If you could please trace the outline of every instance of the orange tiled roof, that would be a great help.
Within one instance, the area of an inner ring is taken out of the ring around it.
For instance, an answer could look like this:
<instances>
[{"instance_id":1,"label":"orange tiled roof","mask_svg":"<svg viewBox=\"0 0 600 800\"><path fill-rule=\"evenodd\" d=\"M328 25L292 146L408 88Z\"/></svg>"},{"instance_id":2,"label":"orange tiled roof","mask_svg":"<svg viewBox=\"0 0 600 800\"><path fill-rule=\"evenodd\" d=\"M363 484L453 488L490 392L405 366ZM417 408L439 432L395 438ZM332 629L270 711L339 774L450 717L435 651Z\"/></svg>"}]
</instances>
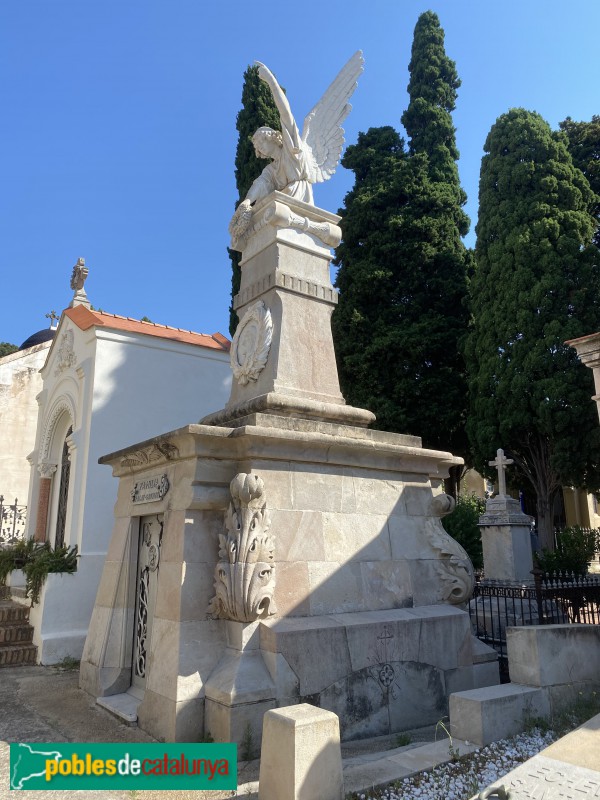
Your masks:
<instances>
[{"instance_id":1,"label":"orange tiled roof","mask_svg":"<svg viewBox=\"0 0 600 800\"><path fill-rule=\"evenodd\" d=\"M95 325L111 329L153 336L223 351L228 351L230 347L230 341L220 333L215 333L211 335L197 333L181 329L149 322L140 321L130 318L99 311L93 311L82 305L79 305L65 310L65 315L82 330L87 330Z\"/></svg>"}]
</instances>

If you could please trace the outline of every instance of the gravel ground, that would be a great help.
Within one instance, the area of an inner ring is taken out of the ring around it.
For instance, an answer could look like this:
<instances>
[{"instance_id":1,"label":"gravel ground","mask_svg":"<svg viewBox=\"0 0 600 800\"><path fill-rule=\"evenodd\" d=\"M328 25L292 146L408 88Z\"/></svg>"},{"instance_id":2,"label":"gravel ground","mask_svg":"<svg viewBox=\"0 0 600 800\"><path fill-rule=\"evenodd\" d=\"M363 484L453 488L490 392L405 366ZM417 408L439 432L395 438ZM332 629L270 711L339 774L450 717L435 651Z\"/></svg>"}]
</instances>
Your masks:
<instances>
[{"instance_id":1,"label":"gravel ground","mask_svg":"<svg viewBox=\"0 0 600 800\"><path fill-rule=\"evenodd\" d=\"M402 780L382 790L372 793L360 793L350 796L359 800L468 800L485 788L499 780L507 773L551 744L559 735L551 731L542 733L539 729L533 729L532 732L520 734L512 738L498 741L478 750L471 755Z\"/></svg>"}]
</instances>

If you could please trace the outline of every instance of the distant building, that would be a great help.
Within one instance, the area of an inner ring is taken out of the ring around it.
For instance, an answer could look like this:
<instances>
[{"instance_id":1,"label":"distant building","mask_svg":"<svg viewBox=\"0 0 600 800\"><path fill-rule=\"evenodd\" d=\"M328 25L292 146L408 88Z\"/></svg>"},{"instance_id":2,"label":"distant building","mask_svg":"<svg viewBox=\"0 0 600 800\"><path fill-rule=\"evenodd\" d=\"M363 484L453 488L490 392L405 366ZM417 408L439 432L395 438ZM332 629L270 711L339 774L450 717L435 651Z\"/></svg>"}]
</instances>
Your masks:
<instances>
[{"instance_id":1,"label":"distant building","mask_svg":"<svg viewBox=\"0 0 600 800\"><path fill-rule=\"evenodd\" d=\"M30 473L27 457L34 447L38 414L37 396L42 388L42 379L39 372L44 363L56 332L56 328L50 327L37 332L28 338L17 351L0 358L0 495L4 498L2 502L3 508L18 501L19 506L26 506ZM3 520L0 541L5 541L10 533Z\"/></svg>"},{"instance_id":2,"label":"distant building","mask_svg":"<svg viewBox=\"0 0 600 800\"><path fill-rule=\"evenodd\" d=\"M71 282L76 294L70 308L64 311L41 373L42 384L36 430L29 459L31 466L27 536L56 545L77 546L80 556L76 574L50 574L30 616L40 663L55 663L66 656L80 658L114 522L113 513L118 484L107 467L98 465L98 459L103 455L168 430L194 422L224 405L230 393L229 340L220 334L206 335L92 310L81 285Z\"/></svg>"}]
</instances>

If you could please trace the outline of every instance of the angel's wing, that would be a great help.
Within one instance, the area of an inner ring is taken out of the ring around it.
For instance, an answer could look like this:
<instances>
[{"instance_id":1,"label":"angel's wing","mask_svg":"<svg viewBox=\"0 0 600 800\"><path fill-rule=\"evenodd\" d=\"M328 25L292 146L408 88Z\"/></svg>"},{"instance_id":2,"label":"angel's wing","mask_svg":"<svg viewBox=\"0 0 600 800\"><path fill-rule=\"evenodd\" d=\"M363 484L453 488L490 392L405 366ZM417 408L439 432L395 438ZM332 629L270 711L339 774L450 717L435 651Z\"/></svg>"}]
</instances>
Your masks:
<instances>
[{"instance_id":1,"label":"angel's wing","mask_svg":"<svg viewBox=\"0 0 600 800\"><path fill-rule=\"evenodd\" d=\"M309 158L311 173L308 180L312 183L321 182L329 179L335 171L340 157L344 141L342 124L352 109L348 101L357 86L357 80L363 70L364 61L361 51L357 51L345 65L329 87L321 99L304 120L302 139Z\"/></svg>"}]
</instances>

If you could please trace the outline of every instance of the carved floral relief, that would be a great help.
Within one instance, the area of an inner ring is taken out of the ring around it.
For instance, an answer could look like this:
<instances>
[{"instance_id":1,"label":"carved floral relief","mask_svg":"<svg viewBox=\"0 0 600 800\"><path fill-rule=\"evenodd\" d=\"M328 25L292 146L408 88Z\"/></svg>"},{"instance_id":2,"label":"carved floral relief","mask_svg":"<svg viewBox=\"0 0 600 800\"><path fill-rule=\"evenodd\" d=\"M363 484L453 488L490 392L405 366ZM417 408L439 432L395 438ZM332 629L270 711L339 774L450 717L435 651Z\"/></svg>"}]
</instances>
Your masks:
<instances>
[{"instance_id":1,"label":"carved floral relief","mask_svg":"<svg viewBox=\"0 0 600 800\"><path fill-rule=\"evenodd\" d=\"M275 587L274 570L274 544L268 532L270 524L266 503L264 484L261 478L255 475L239 473L230 483L231 500L225 516L226 534L219 534L219 561L215 569L215 595L209 604L209 616L245 622L252 622L275 613L273 595Z\"/></svg>"},{"instance_id":2,"label":"carved floral relief","mask_svg":"<svg viewBox=\"0 0 600 800\"><path fill-rule=\"evenodd\" d=\"M56 367L54 374L57 376L62 372L67 369L74 366L76 362L76 355L74 351L74 335L72 330L68 329L62 334L57 356Z\"/></svg>"}]
</instances>

